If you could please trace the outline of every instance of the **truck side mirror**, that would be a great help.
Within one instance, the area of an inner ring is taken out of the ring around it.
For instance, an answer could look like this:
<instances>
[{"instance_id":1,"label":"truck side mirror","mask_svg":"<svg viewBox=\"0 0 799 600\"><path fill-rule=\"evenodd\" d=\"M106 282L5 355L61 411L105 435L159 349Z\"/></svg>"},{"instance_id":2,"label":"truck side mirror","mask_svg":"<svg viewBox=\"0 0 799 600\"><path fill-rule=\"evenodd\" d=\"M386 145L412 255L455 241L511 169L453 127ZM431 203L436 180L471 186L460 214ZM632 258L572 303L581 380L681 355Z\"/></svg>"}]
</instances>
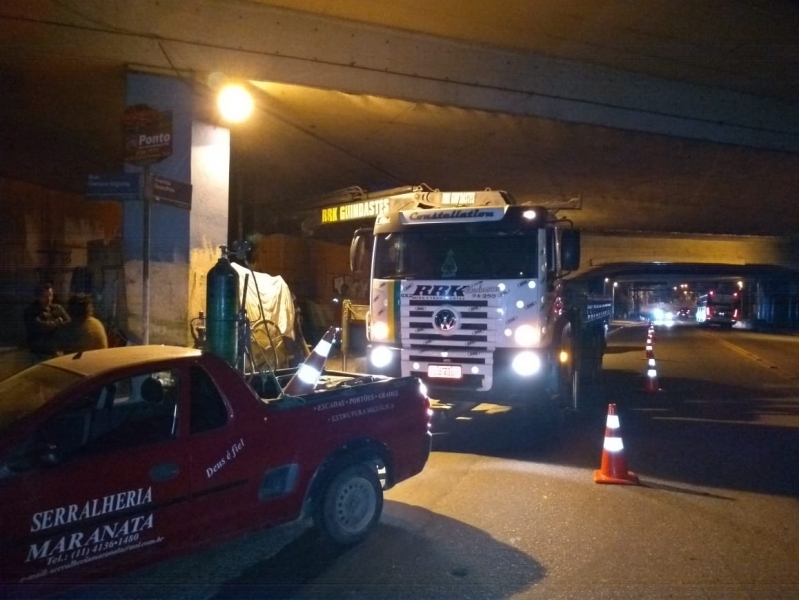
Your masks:
<instances>
[{"instance_id":1,"label":"truck side mirror","mask_svg":"<svg viewBox=\"0 0 799 600\"><path fill-rule=\"evenodd\" d=\"M562 231L561 240L561 265L563 270L568 271L578 271L580 263L580 230L566 229Z\"/></svg>"},{"instance_id":2,"label":"truck side mirror","mask_svg":"<svg viewBox=\"0 0 799 600\"><path fill-rule=\"evenodd\" d=\"M351 242L350 251L350 271L357 274L364 273L367 269L365 264L368 254L366 244L372 229L366 228L362 228L355 231Z\"/></svg>"}]
</instances>

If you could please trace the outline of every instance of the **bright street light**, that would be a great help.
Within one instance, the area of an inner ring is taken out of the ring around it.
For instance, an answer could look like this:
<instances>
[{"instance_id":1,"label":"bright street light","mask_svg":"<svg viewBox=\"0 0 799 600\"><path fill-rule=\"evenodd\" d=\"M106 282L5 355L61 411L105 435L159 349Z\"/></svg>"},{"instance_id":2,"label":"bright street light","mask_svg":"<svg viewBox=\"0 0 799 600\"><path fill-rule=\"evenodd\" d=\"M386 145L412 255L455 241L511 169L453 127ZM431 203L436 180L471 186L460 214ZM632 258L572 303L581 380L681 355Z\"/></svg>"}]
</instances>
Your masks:
<instances>
[{"instance_id":1,"label":"bright street light","mask_svg":"<svg viewBox=\"0 0 799 600\"><path fill-rule=\"evenodd\" d=\"M252 112L254 104L251 94L242 85L236 84L228 84L219 92L218 101L218 105L223 118L229 122L238 123L247 119Z\"/></svg>"}]
</instances>

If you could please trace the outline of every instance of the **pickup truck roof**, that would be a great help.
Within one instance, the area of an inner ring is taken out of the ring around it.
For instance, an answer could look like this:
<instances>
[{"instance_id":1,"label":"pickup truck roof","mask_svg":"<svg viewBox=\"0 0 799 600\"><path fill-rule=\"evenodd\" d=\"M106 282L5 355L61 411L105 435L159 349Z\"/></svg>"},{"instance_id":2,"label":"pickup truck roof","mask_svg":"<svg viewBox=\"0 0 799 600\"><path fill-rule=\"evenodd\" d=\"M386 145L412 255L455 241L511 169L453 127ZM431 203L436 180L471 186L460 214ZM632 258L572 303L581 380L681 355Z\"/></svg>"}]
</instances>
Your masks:
<instances>
[{"instance_id":1,"label":"pickup truck roof","mask_svg":"<svg viewBox=\"0 0 799 600\"><path fill-rule=\"evenodd\" d=\"M190 348L164 345L148 345L146 346L127 346L100 350L95 350L61 356L47 361L49 365L84 376L93 376L118 367L126 363L135 364L144 364L179 358L187 358L201 355L200 350Z\"/></svg>"}]
</instances>

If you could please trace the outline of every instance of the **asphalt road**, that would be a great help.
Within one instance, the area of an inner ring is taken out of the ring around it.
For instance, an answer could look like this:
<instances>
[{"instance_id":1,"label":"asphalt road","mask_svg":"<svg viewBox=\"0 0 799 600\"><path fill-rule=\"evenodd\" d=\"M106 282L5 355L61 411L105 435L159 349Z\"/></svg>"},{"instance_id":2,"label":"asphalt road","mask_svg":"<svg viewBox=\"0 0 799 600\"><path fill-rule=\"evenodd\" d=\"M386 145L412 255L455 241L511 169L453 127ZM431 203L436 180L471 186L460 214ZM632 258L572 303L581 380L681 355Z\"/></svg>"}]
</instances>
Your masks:
<instances>
[{"instance_id":1,"label":"asphalt road","mask_svg":"<svg viewBox=\"0 0 799 600\"><path fill-rule=\"evenodd\" d=\"M654 345L658 391L646 392L645 325L615 330L605 359L606 377L595 413L567 421L555 436L541 436L519 412L485 406L441 431L434 440L434 451L424 473L387 492L383 518L375 533L362 544L344 552L322 544L305 524L235 542L191 557L152 567L102 585L78 591L67 597L372 599L635 598L798 598L799 589L799 338L691 327L657 328ZM639 486L597 485L591 474L600 465L607 402L618 404L627 466L641 478Z\"/></svg>"}]
</instances>

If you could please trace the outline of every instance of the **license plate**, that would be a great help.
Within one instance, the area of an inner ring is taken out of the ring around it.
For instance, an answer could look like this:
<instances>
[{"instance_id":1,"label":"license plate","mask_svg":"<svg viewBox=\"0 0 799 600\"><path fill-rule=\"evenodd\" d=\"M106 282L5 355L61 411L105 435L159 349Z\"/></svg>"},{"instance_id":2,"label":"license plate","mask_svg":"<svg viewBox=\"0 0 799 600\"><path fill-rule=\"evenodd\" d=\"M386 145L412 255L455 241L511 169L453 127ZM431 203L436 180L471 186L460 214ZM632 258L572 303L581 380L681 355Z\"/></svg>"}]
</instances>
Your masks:
<instances>
[{"instance_id":1,"label":"license plate","mask_svg":"<svg viewBox=\"0 0 799 600\"><path fill-rule=\"evenodd\" d=\"M462 375L460 365L428 365L428 376L432 378L441 378L460 379Z\"/></svg>"}]
</instances>

